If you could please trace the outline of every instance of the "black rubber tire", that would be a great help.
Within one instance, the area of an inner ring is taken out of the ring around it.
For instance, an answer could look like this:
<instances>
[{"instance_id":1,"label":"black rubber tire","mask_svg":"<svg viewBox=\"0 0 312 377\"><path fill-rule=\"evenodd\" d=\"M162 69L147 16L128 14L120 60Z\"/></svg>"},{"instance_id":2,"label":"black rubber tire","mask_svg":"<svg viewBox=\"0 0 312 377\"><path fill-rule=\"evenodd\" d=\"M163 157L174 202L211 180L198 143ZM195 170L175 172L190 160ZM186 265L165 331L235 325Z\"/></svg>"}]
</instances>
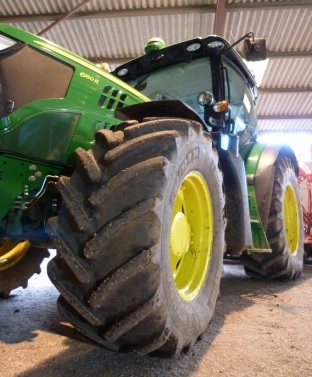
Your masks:
<instances>
[{"instance_id":1,"label":"black rubber tire","mask_svg":"<svg viewBox=\"0 0 312 377\"><path fill-rule=\"evenodd\" d=\"M20 287L25 288L28 286L28 281L35 273L39 274L41 270L40 266L44 258L46 258L50 255L47 249L43 249L34 247L30 247L30 248L24 257L16 264L10 268L0 272L0 298L7 298L12 290Z\"/></svg>"},{"instance_id":2,"label":"black rubber tire","mask_svg":"<svg viewBox=\"0 0 312 377\"><path fill-rule=\"evenodd\" d=\"M300 276L303 269L304 251L304 239L303 230L302 209L300 195L294 168L289 158L282 155L276 159L272 195L268 223L266 234L272 253L268 254L264 253L257 253L245 254L240 258L245 268L246 274L257 279L278 280L292 280ZM296 250L291 251L286 238L286 230L283 211L286 188L289 184L294 191L298 209L299 234L298 243Z\"/></svg>"},{"instance_id":3,"label":"black rubber tire","mask_svg":"<svg viewBox=\"0 0 312 377\"><path fill-rule=\"evenodd\" d=\"M117 132L102 130L97 133L95 146L87 152L81 149L77 150L78 161L76 170L70 179L61 178L58 185L64 202L59 215L49 221L48 231L56 246L57 256L48 264L48 273L52 281L61 294L58 304L60 310L75 327L87 337L110 349L128 353L147 354L163 357L176 357L183 351L187 351L205 330L212 317L219 291L224 247L224 231L222 177L218 167L218 156L213 149L210 136L203 131L200 124L186 120L150 118L139 124L133 121L124 123ZM180 183L185 175L194 169L205 178L209 188L214 212L214 231L212 259L204 286L196 298L189 302L182 300L174 285L169 258L170 250L170 231L173 201Z\"/></svg>"}]
</instances>

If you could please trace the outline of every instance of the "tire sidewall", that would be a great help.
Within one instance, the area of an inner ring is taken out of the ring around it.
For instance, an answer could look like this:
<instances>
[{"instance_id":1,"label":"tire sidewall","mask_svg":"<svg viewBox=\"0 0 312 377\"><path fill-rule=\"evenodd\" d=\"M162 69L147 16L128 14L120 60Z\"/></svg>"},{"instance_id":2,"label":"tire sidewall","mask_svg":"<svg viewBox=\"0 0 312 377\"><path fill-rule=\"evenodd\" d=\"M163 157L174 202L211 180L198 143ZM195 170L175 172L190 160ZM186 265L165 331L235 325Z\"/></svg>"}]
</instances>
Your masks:
<instances>
[{"instance_id":1,"label":"tire sidewall","mask_svg":"<svg viewBox=\"0 0 312 377\"><path fill-rule=\"evenodd\" d=\"M194 338L194 334L199 334L205 330L213 314L215 304L219 291L219 287L222 270L222 261L224 246L223 196L222 189L221 176L218 168L217 157L213 154L210 142L203 137L198 139L189 141L179 148L177 159L173 165L169 163L166 175L168 180L163 209L163 216L161 236L161 245L162 285L168 311L175 328L184 335ZM205 180L209 190L214 217L213 223L214 227L212 254L210 264L205 283L200 293L194 300L187 302L182 299L177 290L173 279L170 261L170 235L172 216L172 211L177 192L186 175L194 171L200 173Z\"/></svg>"},{"instance_id":2,"label":"tire sidewall","mask_svg":"<svg viewBox=\"0 0 312 377\"><path fill-rule=\"evenodd\" d=\"M302 211L302 207L300 199L300 194L297 182L297 179L293 169L287 167L284 177L282 185L282 201L283 209L282 207L283 228L282 235L283 241L285 245L285 251L289 256L291 263L296 266L297 269L302 269L304 256L304 246L303 248L304 240L304 232L301 219L303 215ZM296 253L292 254L289 248L286 235L286 227L284 221L285 216L284 211L284 204L286 189L289 184L290 184L295 193L298 212L299 222L299 229L300 235L299 233L298 247Z\"/></svg>"}]
</instances>

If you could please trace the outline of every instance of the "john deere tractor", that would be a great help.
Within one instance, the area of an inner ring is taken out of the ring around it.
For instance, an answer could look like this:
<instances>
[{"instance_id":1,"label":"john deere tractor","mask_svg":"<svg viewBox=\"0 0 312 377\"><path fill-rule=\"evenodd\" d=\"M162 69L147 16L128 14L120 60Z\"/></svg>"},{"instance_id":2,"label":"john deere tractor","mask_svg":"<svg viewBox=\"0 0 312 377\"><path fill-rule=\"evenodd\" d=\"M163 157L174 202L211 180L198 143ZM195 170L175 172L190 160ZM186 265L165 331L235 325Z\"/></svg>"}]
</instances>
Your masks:
<instances>
[{"instance_id":1,"label":"john deere tractor","mask_svg":"<svg viewBox=\"0 0 312 377\"><path fill-rule=\"evenodd\" d=\"M48 264L49 277L60 293L58 307L70 322L85 336L114 351L175 357L191 348L211 320L219 291L224 252L239 256L247 273L252 278L290 280L300 275L303 263L303 237L302 214L297 183L298 165L293 151L288 146L267 146L257 142L257 121L255 110L257 90L254 78L232 45L218 35L192 39L167 47L158 38L148 42L144 55L120 66L110 74L88 61L42 38L2 23L0 30L0 180L1 203L0 293L3 297L19 286L26 287L29 277L38 271L50 248L57 248L57 255ZM251 33L244 37L247 58L263 59L264 40L255 39Z\"/></svg>"}]
</instances>

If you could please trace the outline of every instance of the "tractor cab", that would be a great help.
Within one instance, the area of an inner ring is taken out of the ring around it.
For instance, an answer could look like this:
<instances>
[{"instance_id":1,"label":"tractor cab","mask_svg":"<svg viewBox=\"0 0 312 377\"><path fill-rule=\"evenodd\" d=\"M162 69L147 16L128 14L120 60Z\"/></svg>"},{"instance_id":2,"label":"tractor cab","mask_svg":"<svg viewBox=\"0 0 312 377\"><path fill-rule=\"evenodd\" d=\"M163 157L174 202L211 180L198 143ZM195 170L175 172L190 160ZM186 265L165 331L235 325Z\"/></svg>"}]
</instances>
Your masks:
<instances>
[{"instance_id":1,"label":"tractor cab","mask_svg":"<svg viewBox=\"0 0 312 377\"><path fill-rule=\"evenodd\" d=\"M215 36L209 36L205 38L198 38L167 47L160 38L152 38L145 47L145 55L131 61L117 68L113 73L117 76L154 101L180 100L191 108L201 119L206 129L213 134L216 139L220 141L220 147L224 147L229 137L234 136L234 140L239 140L239 148L252 141L256 140L257 134L257 120L254 107L257 94L257 90L255 80L239 56L223 38ZM252 42L248 42L250 47Z\"/></svg>"}]
</instances>

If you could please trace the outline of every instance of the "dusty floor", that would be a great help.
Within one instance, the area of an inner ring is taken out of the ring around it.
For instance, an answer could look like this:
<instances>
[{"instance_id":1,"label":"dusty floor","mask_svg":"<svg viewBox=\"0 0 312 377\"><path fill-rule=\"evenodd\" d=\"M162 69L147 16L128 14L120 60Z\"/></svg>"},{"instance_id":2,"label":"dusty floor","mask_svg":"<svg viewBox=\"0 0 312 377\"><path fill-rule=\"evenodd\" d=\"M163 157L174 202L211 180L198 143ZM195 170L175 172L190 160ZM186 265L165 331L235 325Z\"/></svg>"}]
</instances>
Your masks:
<instances>
[{"instance_id":1,"label":"dusty floor","mask_svg":"<svg viewBox=\"0 0 312 377\"><path fill-rule=\"evenodd\" d=\"M75 376L80 377L95 377L99 376L112 377L152 377L156 376L165 377L213 377L217 376L234 377L252 376L267 377L308 377L312 376L312 265L305 266L303 276L295 282L285 283L263 283L247 278L242 267L231 262L225 265L225 273L221 285L221 297L218 302L215 315L206 333L189 354L178 360L164 360L147 357L137 357L109 352L85 341L59 316L55 304L58 294L47 278L44 264L42 274L31 279L27 290L17 289L9 299L0 302L0 377L6 377L55 377Z\"/></svg>"}]
</instances>

